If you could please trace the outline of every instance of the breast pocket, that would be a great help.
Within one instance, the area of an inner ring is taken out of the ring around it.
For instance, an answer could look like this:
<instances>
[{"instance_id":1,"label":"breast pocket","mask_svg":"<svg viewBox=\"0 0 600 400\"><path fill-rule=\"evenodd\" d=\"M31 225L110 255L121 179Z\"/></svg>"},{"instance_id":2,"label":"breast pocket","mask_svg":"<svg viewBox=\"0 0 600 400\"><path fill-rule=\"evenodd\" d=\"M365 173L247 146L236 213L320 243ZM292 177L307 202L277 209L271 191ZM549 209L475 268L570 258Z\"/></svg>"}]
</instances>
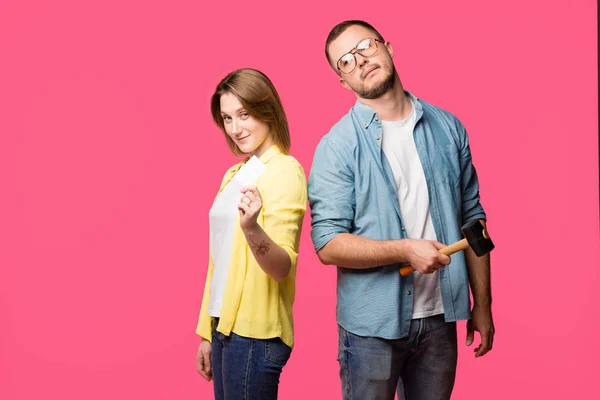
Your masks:
<instances>
[{"instance_id":1,"label":"breast pocket","mask_svg":"<svg viewBox=\"0 0 600 400\"><path fill-rule=\"evenodd\" d=\"M460 185L460 157L459 150L455 144L443 144L435 147L435 153L432 162L434 179L439 183L444 183L457 189Z\"/></svg>"}]
</instances>

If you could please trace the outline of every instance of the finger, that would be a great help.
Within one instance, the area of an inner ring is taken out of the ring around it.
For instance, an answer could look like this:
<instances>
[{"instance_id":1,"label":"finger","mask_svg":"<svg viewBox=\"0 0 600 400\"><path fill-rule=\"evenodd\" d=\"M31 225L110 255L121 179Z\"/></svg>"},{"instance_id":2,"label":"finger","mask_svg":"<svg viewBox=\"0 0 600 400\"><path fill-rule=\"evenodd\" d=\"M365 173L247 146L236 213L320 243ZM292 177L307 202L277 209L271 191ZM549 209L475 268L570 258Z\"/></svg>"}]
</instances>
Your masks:
<instances>
[{"instance_id":1,"label":"finger","mask_svg":"<svg viewBox=\"0 0 600 400\"><path fill-rule=\"evenodd\" d=\"M434 263L427 269L427 273L433 273L440 269L444 267L445 266L439 263Z\"/></svg>"},{"instance_id":2,"label":"finger","mask_svg":"<svg viewBox=\"0 0 600 400\"><path fill-rule=\"evenodd\" d=\"M209 381L212 379L212 376L203 371L199 371L200 375L206 380Z\"/></svg>"},{"instance_id":3,"label":"finger","mask_svg":"<svg viewBox=\"0 0 600 400\"><path fill-rule=\"evenodd\" d=\"M487 354L491 349L487 346L480 346L480 347L476 353L475 356L477 358L481 357Z\"/></svg>"},{"instance_id":4,"label":"finger","mask_svg":"<svg viewBox=\"0 0 600 400\"><path fill-rule=\"evenodd\" d=\"M246 214L250 213L251 209L247 204L243 203L239 203L238 205L238 209L245 214Z\"/></svg>"},{"instance_id":5,"label":"finger","mask_svg":"<svg viewBox=\"0 0 600 400\"><path fill-rule=\"evenodd\" d=\"M422 274L430 274L436 271L435 265L431 265L433 266L425 266L424 265L423 270L418 271Z\"/></svg>"},{"instance_id":6,"label":"finger","mask_svg":"<svg viewBox=\"0 0 600 400\"><path fill-rule=\"evenodd\" d=\"M204 358L202 353L199 353L196 358L196 364L198 373L204 376Z\"/></svg>"},{"instance_id":7,"label":"finger","mask_svg":"<svg viewBox=\"0 0 600 400\"><path fill-rule=\"evenodd\" d=\"M490 352L490 346L487 345L482 343L477 350L476 354L475 352L475 358L480 357L486 355L489 350Z\"/></svg>"},{"instance_id":8,"label":"finger","mask_svg":"<svg viewBox=\"0 0 600 400\"><path fill-rule=\"evenodd\" d=\"M474 332L473 325L471 320L470 319L467 323L466 346L471 346L474 340Z\"/></svg>"},{"instance_id":9,"label":"finger","mask_svg":"<svg viewBox=\"0 0 600 400\"><path fill-rule=\"evenodd\" d=\"M431 241L435 248L439 250L444 248L448 246L440 242L436 241Z\"/></svg>"},{"instance_id":10,"label":"finger","mask_svg":"<svg viewBox=\"0 0 600 400\"><path fill-rule=\"evenodd\" d=\"M243 194L242 194L240 198L240 202L248 204L250 201L250 200L247 195L247 193L250 193L248 192Z\"/></svg>"},{"instance_id":11,"label":"finger","mask_svg":"<svg viewBox=\"0 0 600 400\"><path fill-rule=\"evenodd\" d=\"M241 188L240 191L245 194L248 192L250 192L256 194L256 193L258 190L256 186L254 185L249 185Z\"/></svg>"},{"instance_id":12,"label":"finger","mask_svg":"<svg viewBox=\"0 0 600 400\"><path fill-rule=\"evenodd\" d=\"M249 191L245 193L245 197L249 199L252 202L256 202L258 201L258 197L252 192Z\"/></svg>"},{"instance_id":13,"label":"finger","mask_svg":"<svg viewBox=\"0 0 600 400\"><path fill-rule=\"evenodd\" d=\"M212 364L210 354L205 354L205 362L204 369L207 374L212 375Z\"/></svg>"},{"instance_id":14,"label":"finger","mask_svg":"<svg viewBox=\"0 0 600 400\"><path fill-rule=\"evenodd\" d=\"M253 193L257 198L259 200L262 202L262 197L258 188L255 189L257 190L253 190Z\"/></svg>"},{"instance_id":15,"label":"finger","mask_svg":"<svg viewBox=\"0 0 600 400\"><path fill-rule=\"evenodd\" d=\"M491 350L492 350L493 340L493 330L492 330L485 333L487 334L482 334L482 344L477 354L476 353L476 357L480 357L486 354Z\"/></svg>"},{"instance_id":16,"label":"finger","mask_svg":"<svg viewBox=\"0 0 600 400\"><path fill-rule=\"evenodd\" d=\"M483 332L480 332L481 338L481 344L477 350L475 357L480 357L486 354L489 350L489 337L487 333L488 332L481 333Z\"/></svg>"},{"instance_id":17,"label":"finger","mask_svg":"<svg viewBox=\"0 0 600 400\"><path fill-rule=\"evenodd\" d=\"M448 256L440 253L438 256L437 261L444 266L449 265L451 261L451 258Z\"/></svg>"},{"instance_id":18,"label":"finger","mask_svg":"<svg viewBox=\"0 0 600 400\"><path fill-rule=\"evenodd\" d=\"M210 372L207 372L206 369L205 361L210 359L207 357L205 357L202 353L198 355L197 360L197 370L200 375L206 380L208 381L212 380L212 368Z\"/></svg>"}]
</instances>

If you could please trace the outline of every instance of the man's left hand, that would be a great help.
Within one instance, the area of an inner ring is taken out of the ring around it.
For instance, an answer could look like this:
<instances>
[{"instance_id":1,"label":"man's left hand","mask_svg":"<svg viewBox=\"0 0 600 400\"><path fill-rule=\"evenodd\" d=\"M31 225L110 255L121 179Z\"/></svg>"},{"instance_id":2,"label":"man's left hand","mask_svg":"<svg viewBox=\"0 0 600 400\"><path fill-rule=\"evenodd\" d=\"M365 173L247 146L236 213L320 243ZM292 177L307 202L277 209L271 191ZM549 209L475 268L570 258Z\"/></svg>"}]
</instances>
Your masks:
<instances>
[{"instance_id":1,"label":"man's left hand","mask_svg":"<svg viewBox=\"0 0 600 400\"><path fill-rule=\"evenodd\" d=\"M467 328L466 345L469 346L474 342L474 332L478 331L481 338L481 342L479 346L474 349L475 357L480 357L484 355L492 349L495 330L492 316L491 307L483 307L475 305L472 311L472 318L467 323Z\"/></svg>"}]
</instances>

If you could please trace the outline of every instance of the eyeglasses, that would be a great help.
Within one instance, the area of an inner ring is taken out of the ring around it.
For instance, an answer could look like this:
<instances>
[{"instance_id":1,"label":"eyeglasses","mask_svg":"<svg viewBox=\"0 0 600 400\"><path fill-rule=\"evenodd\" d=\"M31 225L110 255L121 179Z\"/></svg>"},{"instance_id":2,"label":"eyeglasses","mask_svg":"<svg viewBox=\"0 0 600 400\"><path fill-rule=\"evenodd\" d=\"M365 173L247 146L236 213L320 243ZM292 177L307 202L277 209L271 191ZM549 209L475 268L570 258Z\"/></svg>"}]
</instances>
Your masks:
<instances>
[{"instance_id":1,"label":"eyeglasses","mask_svg":"<svg viewBox=\"0 0 600 400\"><path fill-rule=\"evenodd\" d=\"M357 65L355 54L357 53L364 57L371 57L377 52L378 48L377 42L386 43L380 39L372 38L367 38L360 41L357 46L352 49L351 51L343 55L337 62L337 68L340 72L345 74L349 74L353 72Z\"/></svg>"}]
</instances>

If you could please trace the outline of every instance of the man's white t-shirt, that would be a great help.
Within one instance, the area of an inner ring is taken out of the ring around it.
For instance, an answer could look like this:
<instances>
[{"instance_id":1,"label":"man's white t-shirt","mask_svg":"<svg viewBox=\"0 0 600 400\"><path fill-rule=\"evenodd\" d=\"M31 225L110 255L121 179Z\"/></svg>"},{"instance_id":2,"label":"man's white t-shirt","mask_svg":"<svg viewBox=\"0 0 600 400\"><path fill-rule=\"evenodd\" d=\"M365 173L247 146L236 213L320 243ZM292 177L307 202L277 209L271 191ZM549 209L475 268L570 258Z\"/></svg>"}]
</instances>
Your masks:
<instances>
[{"instance_id":1,"label":"man's white t-shirt","mask_svg":"<svg viewBox=\"0 0 600 400\"><path fill-rule=\"evenodd\" d=\"M410 239L418 239L437 240L430 213L428 189L422 165L417 152L413 134L416 118L415 107L411 100L412 113L403 121L382 121L382 148L392 169L398 196L401 216L405 231ZM413 318L423 318L444 313L440 289L439 272L428 274L421 274L415 270L414 281Z\"/></svg>"}]
</instances>

